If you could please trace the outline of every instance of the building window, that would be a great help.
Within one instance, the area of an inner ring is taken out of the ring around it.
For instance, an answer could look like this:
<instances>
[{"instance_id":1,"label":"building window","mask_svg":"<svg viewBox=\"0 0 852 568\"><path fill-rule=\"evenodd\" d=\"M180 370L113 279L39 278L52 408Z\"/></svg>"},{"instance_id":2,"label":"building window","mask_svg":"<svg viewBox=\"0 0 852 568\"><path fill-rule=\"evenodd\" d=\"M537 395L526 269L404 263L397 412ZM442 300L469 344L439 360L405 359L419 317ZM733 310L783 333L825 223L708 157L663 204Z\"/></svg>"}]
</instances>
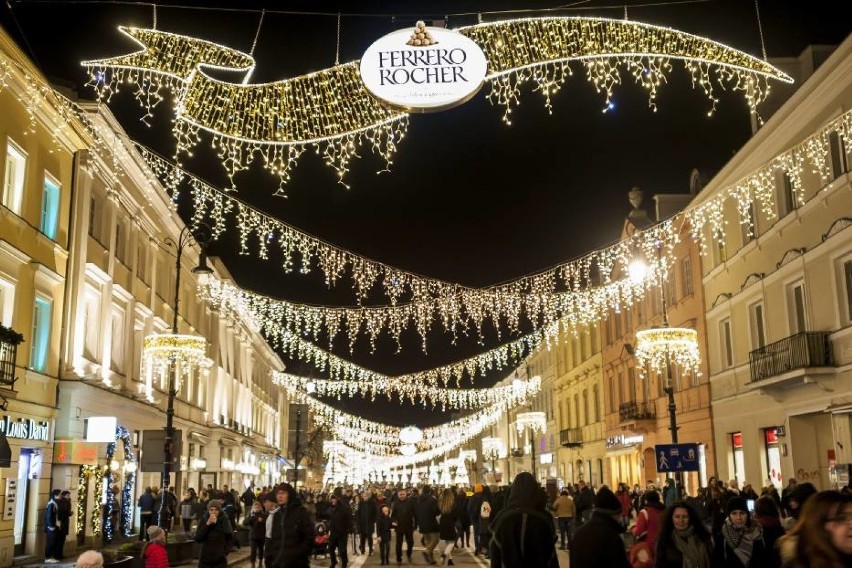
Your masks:
<instances>
[{"instance_id":1,"label":"building window","mask_svg":"<svg viewBox=\"0 0 852 568\"><path fill-rule=\"evenodd\" d=\"M584 389L582 394L583 398L583 402L584 424L587 425L590 423L589 404L588 394L588 390Z\"/></svg>"},{"instance_id":2,"label":"building window","mask_svg":"<svg viewBox=\"0 0 852 568\"><path fill-rule=\"evenodd\" d=\"M764 317L764 307L760 301L749 306L750 327L751 331L752 349L757 349L762 348L766 345L766 341Z\"/></svg>"},{"instance_id":3,"label":"building window","mask_svg":"<svg viewBox=\"0 0 852 568\"><path fill-rule=\"evenodd\" d=\"M126 227L123 222L117 222L116 224L114 248L116 257L121 263L126 265L126 248L127 234Z\"/></svg>"},{"instance_id":4,"label":"building window","mask_svg":"<svg viewBox=\"0 0 852 568\"><path fill-rule=\"evenodd\" d=\"M840 177L848 171L847 152L844 141L837 131L834 131L829 134L829 140L831 167L833 179Z\"/></svg>"},{"instance_id":5,"label":"building window","mask_svg":"<svg viewBox=\"0 0 852 568\"><path fill-rule=\"evenodd\" d=\"M745 480L745 470L742 432L735 432L731 434L731 440L733 459L734 478L739 482L739 486L742 487Z\"/></svg>"},{"instance_id":6,"label":"building window","mask_svg":"<svg viewBox=\"0 0 852 568\"><path fill-rule=\"evenodd\" d=\"M50 300L39 297L37 297L34 304L33 323L33 328L30 359L30 368L43 374L46 370L48 350L50 341L52 304Z\"/></svg>"},{"instance_id":7,"label":"building window","mask_svg":"<svg viewBox=\"0 0 852 568\"><path fill-rule=\"evenodd\" d=\"M581 411L579 400L579 395L575 393L574 398L574 413L572 419L572 427L576 428L580 427L580 409Z\"/></svg>"},{"instance_id":8,"label":"building window","mask_svg":"<svg viewBox=\"0 0 852 568\"><path fill-rule=\"evenodd\" d=\"M682 289L684 297L690 296L694 293L693 286L692 263L691 256L688 256L683 259L681 264L682 280Z\"/></svg>"},{"instance_id":9,"label":"building window","mask_svg":"<svg viewBox=\"0 0 852 568\"><path fill-rule=\"evenodd\" d=\"M0 279L0 324L8 328L11 328L14 311L14 299L15 287L14 283L1 278Z\"/></svg>"},{"instance_id":10,"label":"building window","mask_svg":"<svg viewBox=\"0 0 852 568\"><path fill-rule=\"evenodd\" d=\"M801 333L806 331L805 297L804 292L804 285L803 281L797 281L788 287L788 306L791 335Z\"/></svg>"},{"instance_id":11,"label":"building window","mask_svg":"<svg viewBox=\"0 0 852 568\"><path fill-rule=\"evenodd\" d=\"M756 239L758 235L757 231L756 216L756 211L754 202L750 202L745 212L746 216L745 222L742 223L741 226L743 245L747 244Z\"/></svg>"},{"instance_id":12,"label":"building window","mask_svg":"<svg viewBox=\"0 0 852 568\"><path fill-rule=\"evenodd\" d=\"M26 167L26 155L22 149L10 140L7 144L5 172L2 199L3 205L17 214L21 215L22 199L24 190Z\"/></svg>"},{"instance_id":13,"label":"building window","mask_svg":"<svg viewBox=\"0 0 852 568\"><path fill-rule=\"evenodd\" d=\"M113 309L111 321L111 350L110 354L111 364L111 369L119 373L124 373L125 353L125 311L122 309Z\"/></svg>"},{"instance_id":14,"label":"building window","mask_svg":"<svg viewBox=\"0 0 852 568\"><path fill-rule=\"evenodd\" d=\"M714 238L715 243L714 248L716 256L716 265L721 264L727 261L727 251L726 247L725 236L721 235Z\"/></svg>"},{"instance_id":15,"label":"building window","mask_svg":"<svg viewBox=\"0 0 852 568\"><path fill-rule=\"evenodd\" d=\"M137 249L136 272L139 279L144 283L149 284L148 250L148 241L144 238L139 238L137 245Z\"/></svg>"},{"instance_id":16,"label":"building window","mask_svg":"<svg viewBox=\"0 0 852 568\"><path fill-rule=\"evenodd\" d=\"M732 367L734 363L731 327L731 322L728 317L720 322L720 337L722 360L722 365L723 369L728 369Z\"/></svg>"},{"instance_id":17,"label":"building window","mask_svg":"<svg viewBox=\"0 0 852 568\"><path fill-rule=\"evenodd\" d=\"M53 178L49 174L45 174L43 188L41 218L40 230L45 235L51 239L55 239L57 231L60 200L60 190L59 183Z\"/></svg>"},{"instance_id":18,"label":"building window","mask_svg":"<svg viewBox=\"0 0 852 568\"><path fill-rule=\"evenodd\" d=\"M596 422L600 421L600 394L598 385L593 385L593 410L594 408L593 417L593 421Z\"/></svg>"},{"instance_id":19,"label":"building window","mask_svg":"<svg viewBox=\"0 0 852 568\"><path fill-rule=\"evenodd\" d=\"M852 321L852 259L844 261L843 265L846 297L847 305L847 321Z\"/></svg>"},{"instance_id":20,"label":"building window","mask_svg":"<svg viewBox=\"0 0 852 568\"><path fill-rule=\"evenodd\" d=\"M99 242L101 242L100 226L101 222L101 218L100 201L93 195L90 200L89 221L89 227L88 231L89 235Z\"/></svg>"},{"instance_id":21,"label":"building window","mask_svg":"<svg viewBox=\"0 0 852 568\"><path fill-rule=\"evenodd\" d=\"M763 429L765 448L766 468L767 466L766 476L779 491L782 489L783 485L781 473L781 452L779 440L777 435L778 427L772 427Z\"/></svg>"},{"instance_id":22,"label":"building window","mask_svg":"<svg viewBox=\"0 0 852 568\"><path fill-rule=\"evenodd\" d=\"M778 216L783 217L795 210L797 205L797 201L793 192L793 188L791 179L787 173L783 171L779 171L776 178L776 188L778 208Z\"/></svg>"}]
</instances>

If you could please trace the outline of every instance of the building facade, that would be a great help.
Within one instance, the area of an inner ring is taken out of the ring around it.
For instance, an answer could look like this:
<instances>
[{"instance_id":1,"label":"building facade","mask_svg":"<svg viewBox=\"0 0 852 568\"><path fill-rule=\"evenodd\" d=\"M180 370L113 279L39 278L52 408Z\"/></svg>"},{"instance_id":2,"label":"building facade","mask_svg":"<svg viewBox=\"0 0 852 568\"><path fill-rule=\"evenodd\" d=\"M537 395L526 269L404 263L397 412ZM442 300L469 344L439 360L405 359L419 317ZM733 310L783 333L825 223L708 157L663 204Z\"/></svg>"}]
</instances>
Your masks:
<instances>
[{"instance_id":1,"label":"building facade","mask_svg":"<svg viewBox=\"0 0 852 568\"><path fill-rule=\"evenodd\" d=\"M819 490L849 481L841 466L852 462L850 427L852 403L852 243L852 196L849 172L850 107L852 103L852 39L847 39L795 92L703 190L695 205L713 204L727 230L713 234L704 230L707 252L702 261L715 432L720 477L756 485L785 485L790 478L814 483ZM735 188L744 188L736 199Z\"/></svg>"}]
</instances>

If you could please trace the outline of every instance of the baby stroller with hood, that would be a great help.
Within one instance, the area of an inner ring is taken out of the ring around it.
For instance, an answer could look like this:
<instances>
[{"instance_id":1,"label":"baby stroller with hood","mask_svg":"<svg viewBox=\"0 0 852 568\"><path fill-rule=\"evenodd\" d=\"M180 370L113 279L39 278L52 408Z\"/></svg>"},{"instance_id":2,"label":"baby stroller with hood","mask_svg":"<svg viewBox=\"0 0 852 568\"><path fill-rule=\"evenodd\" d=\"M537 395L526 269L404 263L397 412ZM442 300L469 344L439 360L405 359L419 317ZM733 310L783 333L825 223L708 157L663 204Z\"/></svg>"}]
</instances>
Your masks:
<instances>
[{"instance_id":1,"label":"baby stroller with hood","mask_svg":"<svg viewBox=\"0 0 852 568\"><path fill-rule=\"evenodd\" d=\"M321 555L325 558L329 553L329 540L328 527L326 521L318 521L315 525L315 533L312 554L314 558L316 558Z\"/></svg>"}]
</instances>

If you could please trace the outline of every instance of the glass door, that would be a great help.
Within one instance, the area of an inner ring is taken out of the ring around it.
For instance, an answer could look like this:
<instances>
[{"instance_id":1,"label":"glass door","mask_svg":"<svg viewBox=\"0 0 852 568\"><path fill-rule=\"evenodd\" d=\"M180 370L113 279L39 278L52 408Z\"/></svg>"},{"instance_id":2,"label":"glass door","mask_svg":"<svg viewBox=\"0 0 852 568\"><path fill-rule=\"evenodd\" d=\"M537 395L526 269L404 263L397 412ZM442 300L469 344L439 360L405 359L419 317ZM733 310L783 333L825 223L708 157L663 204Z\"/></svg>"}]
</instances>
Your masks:
<instances>
[{"instance_id":1,"label":"glass door","mask_svg":"<svg viewBox=\"0 0 852 568\"><path fill-rule=\"evenodd\" d=\"M14 539L14 555L22 555L25 551L27 499L29 489L28 485L30 464L32 455L31 450L22 448L20 455L17 479L17 498L15 506Z\"/></svg>"}]
</instances>

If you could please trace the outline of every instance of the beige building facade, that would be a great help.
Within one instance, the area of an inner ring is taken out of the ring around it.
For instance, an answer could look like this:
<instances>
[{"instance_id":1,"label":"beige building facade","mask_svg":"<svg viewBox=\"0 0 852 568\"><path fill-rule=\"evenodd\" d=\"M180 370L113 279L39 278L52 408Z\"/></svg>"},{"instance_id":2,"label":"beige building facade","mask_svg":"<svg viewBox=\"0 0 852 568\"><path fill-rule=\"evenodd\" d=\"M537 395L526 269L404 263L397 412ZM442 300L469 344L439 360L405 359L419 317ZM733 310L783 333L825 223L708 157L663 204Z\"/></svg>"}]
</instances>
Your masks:
<instances>
[{"instance_id":1,"label":"beige building facade","mask_svg":"<svg viewBox=\"0 0 852 568\"><path fill-rule=\"evenodd\" d=\"M703 190L694 203L697 208L710 203L722 213L725 230L714 235L704 230L708 253L701 259L707 327L708 354L719 477L760 486L785 486L790 478L814 483L819 490L848 482L848 470L840 466L852 463L852 438L849 431L852 408L852 233L852 196L849 172L852 93L852 39L848 39L795 92ZM746 198L735 199L737 187Z\"/></svg>"}]
</instances>

